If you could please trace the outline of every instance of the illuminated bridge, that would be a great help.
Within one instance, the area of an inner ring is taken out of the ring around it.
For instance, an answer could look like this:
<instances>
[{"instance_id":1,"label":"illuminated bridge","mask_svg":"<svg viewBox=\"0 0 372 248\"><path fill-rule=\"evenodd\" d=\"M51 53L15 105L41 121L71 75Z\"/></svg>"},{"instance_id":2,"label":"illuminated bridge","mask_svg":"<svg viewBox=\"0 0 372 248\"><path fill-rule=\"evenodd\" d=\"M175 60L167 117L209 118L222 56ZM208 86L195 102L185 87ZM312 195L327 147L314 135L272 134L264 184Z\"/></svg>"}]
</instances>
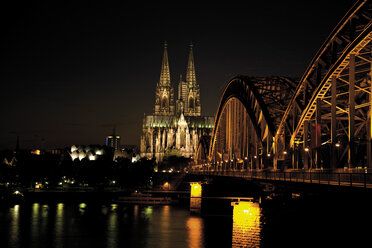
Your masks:
<instances>
[{"instance_id":1,"label":"illuminated bridge","mask_svg":"<svg viewBox=\"0 0 372 248\"><path fill-rule=\"evenodd\" d=\"M311 62L300 80L283 77L259 77L237 76L228 81L221 98L215 117L215 123L212 137L201 139L192 170L202 173L209 173L249 177L264 177L273 179L302 181L335 184L348 184L367 187L372 186L372 125L371 121L372 103L372 89L371 78L372 56L371 3L367 1L358 1L348 12L331 33Z\"/></svg>"}]
</instances>

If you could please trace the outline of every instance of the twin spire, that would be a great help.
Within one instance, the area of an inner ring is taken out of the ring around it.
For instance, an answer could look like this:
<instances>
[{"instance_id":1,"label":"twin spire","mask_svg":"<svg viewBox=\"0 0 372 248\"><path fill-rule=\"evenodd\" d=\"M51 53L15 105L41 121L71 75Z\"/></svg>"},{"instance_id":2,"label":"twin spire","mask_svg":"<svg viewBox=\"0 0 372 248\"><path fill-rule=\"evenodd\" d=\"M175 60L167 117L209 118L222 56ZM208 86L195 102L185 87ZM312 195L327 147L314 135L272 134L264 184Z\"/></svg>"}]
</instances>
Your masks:
<instances>
[{"instance_id":1,"label":"twin spire","mask_svg":"<svg viewBox=\"0 0 372 248\"><path fill-rule=\"evenodd\" d=\"M195 68L194 61L193 51L193 47L192 43L189 45L190 49L188 61L188 65L186 75L186 81L190 87L191 87L195 86L196 82Z\"/></svg>"},{"instance_id":2,"label":"twin spire","mask_svg":"<svg viewBox=\"0 0 372 248\"><path fill-rule=\"evenodd\" d=\"M161 68L160 79L159 84L162 86L171 86L170 77L170 73L167 48L167 43L165 40L164 45L164 50ZM192 42L189 46L190 48L189 53L188 64L186 74L186 81L190 88L191 87L195 85L196 85L196 78L194 60L193 51L193 47Z\"/></svg>"},{"instance_id":3,"label":"twin spire","mask_svg":"<svg viewBox=\"0 0 372 248\"><path fill-rule=\"evenodd\" d=\"M170 74L168 58L167 47L167 42L165 42L164 45L164 51L162 63L161 67L160 82L159 80L160 85L165 86L169 86L171 85L170 80Z\"/></svg>"},{"instance_id":4,"label":"twin spire","mask_svg":"<svg viewBox=\"0 0 372 248\"><path fill-rule=\"evenodd\" d=\"M195 68L193 52L193 46L194 45L190 44L189 49L189 55L187 68L186 73L186 79L187 80L183 81L181 76L178 86L178 98L175 106L174 99L174 91L172 83L171 85L170 73L167 48L167 44L165 41L164 46L164 52L162 60L161 70L159 83L157 84L156 91L155 103L154 112L157 115L172 115L176 114L183 113L187 116L201 116L200 91L199 86L196 82Z\"/></svg>"}]
</instances>

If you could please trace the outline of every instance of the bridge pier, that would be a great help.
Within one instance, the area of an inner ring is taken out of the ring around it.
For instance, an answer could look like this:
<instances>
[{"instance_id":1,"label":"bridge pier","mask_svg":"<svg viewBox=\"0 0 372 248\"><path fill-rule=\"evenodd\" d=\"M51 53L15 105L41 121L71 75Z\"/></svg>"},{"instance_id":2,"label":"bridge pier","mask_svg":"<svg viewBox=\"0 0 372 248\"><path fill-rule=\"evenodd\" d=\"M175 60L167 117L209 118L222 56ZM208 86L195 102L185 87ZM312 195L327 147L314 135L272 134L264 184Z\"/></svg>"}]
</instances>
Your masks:
<instances>
[{"instance_id":1,"label":"bridge pier","mask_svg":"<svg viewBox=\"0 0 372 248\"><path fill-rule=\"evenodd\" d=\"M201 212L202 191L202 184L199 182L191 182L190 185L191 189L190 190L190 213L195 214L200 214Z\"/></svg>"}]
</instances>

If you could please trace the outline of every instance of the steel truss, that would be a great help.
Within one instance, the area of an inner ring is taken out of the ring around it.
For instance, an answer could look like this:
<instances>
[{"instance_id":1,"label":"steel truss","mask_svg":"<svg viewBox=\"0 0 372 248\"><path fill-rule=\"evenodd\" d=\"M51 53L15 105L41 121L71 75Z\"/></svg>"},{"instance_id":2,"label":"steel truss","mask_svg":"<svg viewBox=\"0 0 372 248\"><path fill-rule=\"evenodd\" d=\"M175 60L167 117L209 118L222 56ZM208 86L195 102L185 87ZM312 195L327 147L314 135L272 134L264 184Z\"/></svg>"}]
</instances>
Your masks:
<instances>
[{"instance_id":1,"label":"steel truss","mask_svg":"<svg viewBox=\"0 0 372 248\"><path fill-rule=\"evenodd\" d=\"M372 5L367 1L359 1L349 11L326 40L299 81L282 77L252 77L238 76L229 81L222 96L216 115L214 128L208 152L209 164L221 169L242 167L261 169L265 167L298 169L351 168L365 167L372 168L372 126L371 122L372 100L371 68L372 64Z\"/></svg>"}]
</instances>

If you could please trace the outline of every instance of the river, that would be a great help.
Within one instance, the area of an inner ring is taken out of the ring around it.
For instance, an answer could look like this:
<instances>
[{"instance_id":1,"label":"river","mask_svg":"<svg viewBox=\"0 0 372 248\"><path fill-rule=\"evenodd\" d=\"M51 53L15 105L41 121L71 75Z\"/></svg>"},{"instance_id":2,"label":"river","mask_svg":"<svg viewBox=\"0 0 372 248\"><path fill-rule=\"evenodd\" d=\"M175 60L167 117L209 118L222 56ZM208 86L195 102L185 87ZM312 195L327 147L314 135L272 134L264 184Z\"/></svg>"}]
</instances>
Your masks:
<instances>
[{"instance_id":1,"label":"river","mask_svg":"<svg viewBox=\"0 0 372 248\"><path fill-rule=\"evenodd\" d=\"M231 214L204 216L190 215L188 209L182 206L146 206L111 204L95 202L66 203L58 202L51 203L31 202L0 208L0 247L16 248L21 247L39 248L86 247L116 248L121 247L175 248L230 247L340 247L347 244L353 247L363 247L364 242L369 241L370 231L370 213L361 213L369 207L361 207L345 199L345 204L336 203L325 206L318 202L296 204L285 202L266 206L257 202L242 202L232 207Z\"/></svg>"}]
</instances>

